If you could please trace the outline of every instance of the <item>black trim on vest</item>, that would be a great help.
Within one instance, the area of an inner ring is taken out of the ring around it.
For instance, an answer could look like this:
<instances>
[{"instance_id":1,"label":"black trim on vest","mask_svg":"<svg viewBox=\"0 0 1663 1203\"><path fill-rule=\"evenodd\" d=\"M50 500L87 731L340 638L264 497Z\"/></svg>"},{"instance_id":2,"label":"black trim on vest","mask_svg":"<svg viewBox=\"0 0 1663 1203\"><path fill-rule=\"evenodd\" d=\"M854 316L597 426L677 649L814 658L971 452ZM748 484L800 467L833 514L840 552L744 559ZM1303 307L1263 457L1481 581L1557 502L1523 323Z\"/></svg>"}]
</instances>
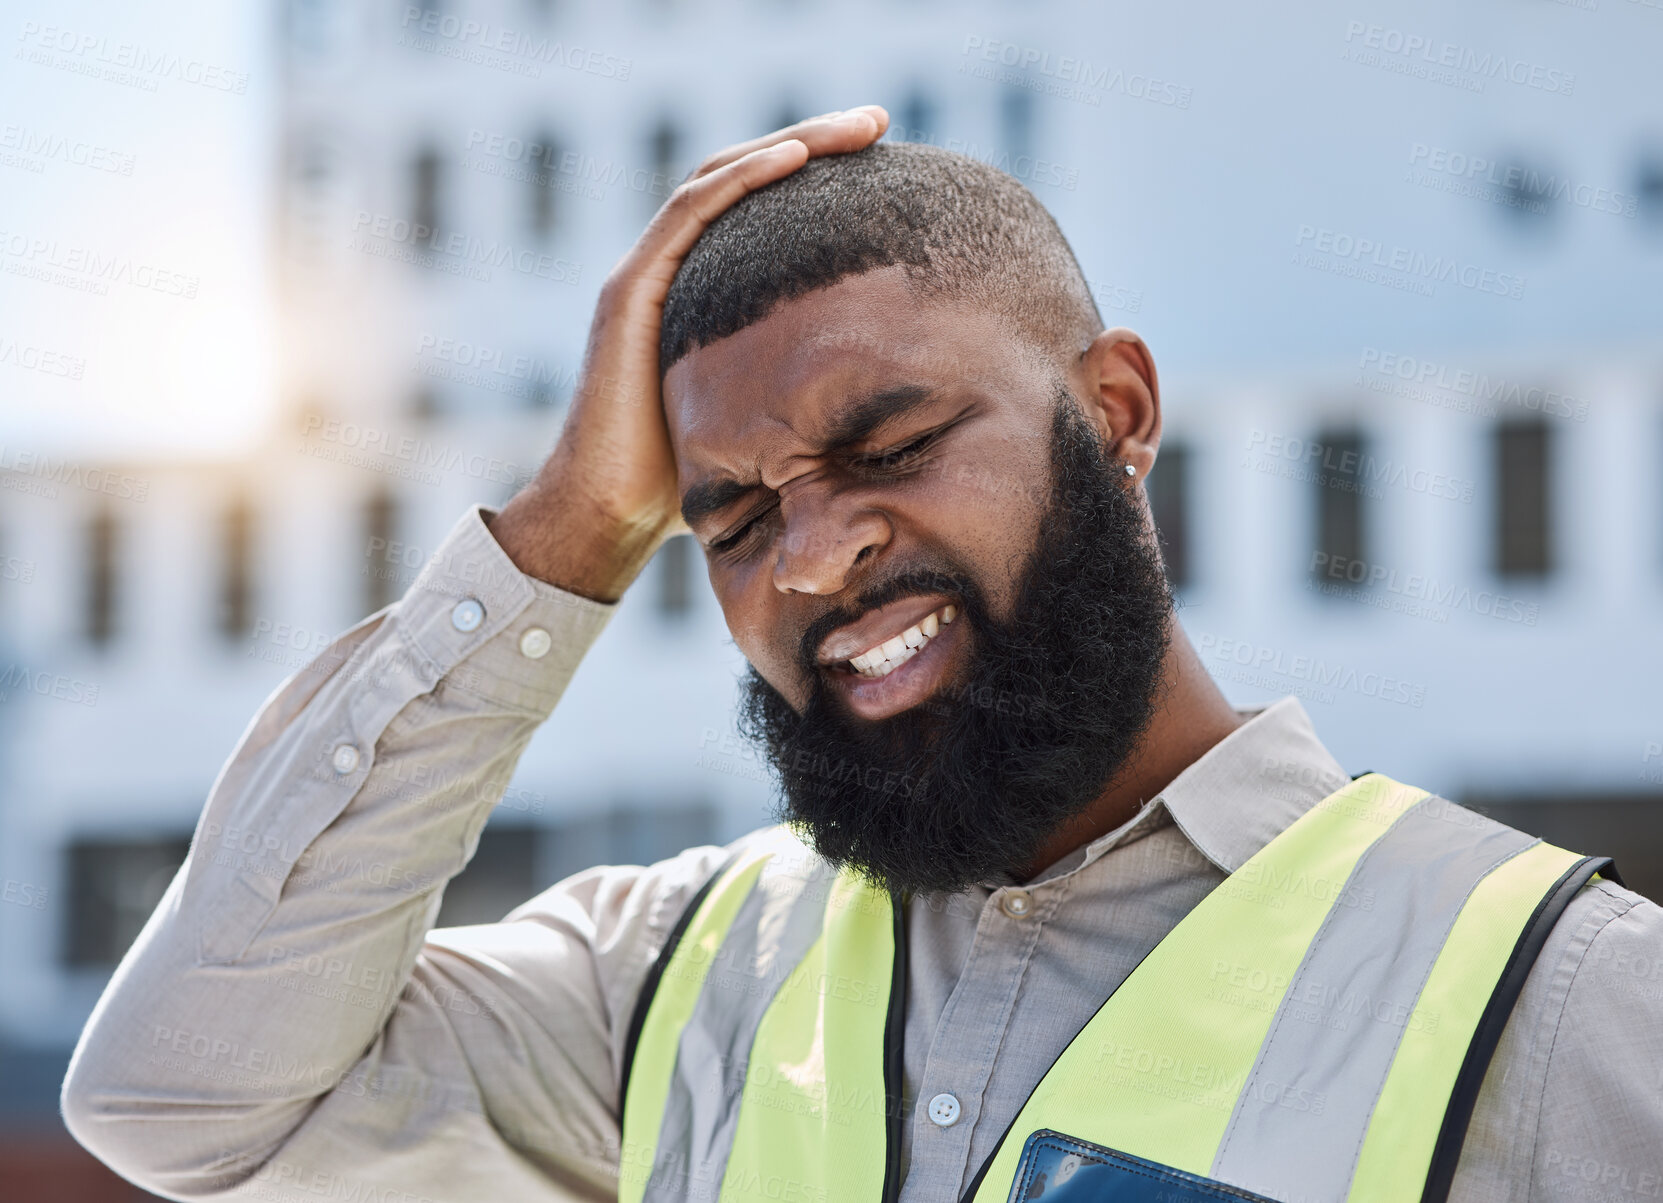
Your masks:
<instances>
[{"instance_id":1,"label":"black trim on vest","mask_svg":"<svg viewBox=\"0 0 1663 1203\"><path fill-rule=\"evenodd\" d=\"M960 1203L972 1203L976 1194L1025 1107L1028 1100L1024 1099L998 1140L990 1151L966 1190L960 1197ZM1100 1011L1107 1006L1116 993L1154 951L1153 946L1132 968L1093 1014L1056 1056L1038 1080L1042 1082ZM1156 947L1160 947L1161 941L1157 941Z\"/></svg>"},{"instance_id":2,"label":"black trim on vest","mask_svg":"<svg viewBox=\"0 0 1663 1203\"><path fill-rule=\"evenodd\" d=\"M1476 1028L1447 1105L1422 1196L1422 1203L1443 1203L1447 1199L1476 1102L1500 1038L1527 977L1550 933L1568 904L1596 872L1614 876L1612 858L1585 857L1568 870L1538 904L1521 933Z\"/></svg>"},{"instance_id":3,"label":"black trim on vest","mask_svg":"<svg viewBox=\"0 0 1663 1203\"><path fill-rule=\"evenodd\" d=\"M896 1203L901 1187L900 1159L903 1125L907 1117L903 1109L904 1072L903 1053L908 966L908 951L905 916L905 896L892 890L890 896L893 919L893 939L892 974L884 1038L883 1063L886 1099L886 1159L882 1203Z\"/></svg>"},{"instance_id":4,"label":"black trim on vest","mask_svg":"<svg viewBox=\"0 0 1663 1203\"><path fill-rule=\"evenodd\" d=\"M637 1000L626 1035L619 1092L619 1115L621 1124L627 1101L627 1092L637 1047L653 998L672 957L698 910L717 882L737 860L737 853L728 858L698 890L679 917L647 974Z\"/></svg>"}]
</instances>

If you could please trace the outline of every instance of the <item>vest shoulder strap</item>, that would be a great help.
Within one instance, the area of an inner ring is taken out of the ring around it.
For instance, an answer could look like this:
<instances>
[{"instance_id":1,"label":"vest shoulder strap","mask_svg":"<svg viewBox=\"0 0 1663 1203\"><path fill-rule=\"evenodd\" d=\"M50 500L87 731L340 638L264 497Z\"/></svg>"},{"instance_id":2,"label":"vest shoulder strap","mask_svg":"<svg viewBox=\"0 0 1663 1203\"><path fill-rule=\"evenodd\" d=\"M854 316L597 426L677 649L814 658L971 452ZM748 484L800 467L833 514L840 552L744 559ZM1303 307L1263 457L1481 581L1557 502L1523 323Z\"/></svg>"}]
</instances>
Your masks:
<instances>
[{"instance_id":1,"label":"vest shoulder strap","mask_svg":"<svg viewBox=\"0 0 1663 1203\"><path fill-rule=\"evenodd\" d=\"M709 876L687 902L649 968L637 997L625 1038L618 1096L621 1108L626 1097L637 1050L651 1004L669 964L698 911L715 886L758 841L772 842L790 834L786 827L763 828L734 842L728 855Z\"/></svg>"}]
</instances>

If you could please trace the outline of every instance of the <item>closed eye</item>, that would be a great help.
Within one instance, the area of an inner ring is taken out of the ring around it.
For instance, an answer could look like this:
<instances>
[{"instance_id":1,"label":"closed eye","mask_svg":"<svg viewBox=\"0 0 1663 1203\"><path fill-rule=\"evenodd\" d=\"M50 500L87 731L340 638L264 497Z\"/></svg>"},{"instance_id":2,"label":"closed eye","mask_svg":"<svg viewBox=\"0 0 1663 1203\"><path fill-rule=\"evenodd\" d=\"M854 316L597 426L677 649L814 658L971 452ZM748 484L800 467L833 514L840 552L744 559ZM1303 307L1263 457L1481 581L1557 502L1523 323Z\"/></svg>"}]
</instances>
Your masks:
<instances>
[{"instance_id":1,"label":"closed eye","mask_svg":"<svg viewBox=\"0 0 1663 1203\"><path fill-rule=\"evenodd\" d=\"M936 430L917 437L899 447L893 448L874 454L858 457L855 462L864 469L884 470L903 467L929 447L939 436L942 431Z\"/></svg>"},{"instance_id":2,"label":"closed eye","mask_svg":"<svg viewBox=\"0 0 1663 1203\"><path fill-rule=\"evenodd\" d=\"M760 521L774 508L769 506L752 515L737 528L725 536L710 543L709 547L713 552L722 553L731 551L739 547Z\"/></svg>"}]
</instances>

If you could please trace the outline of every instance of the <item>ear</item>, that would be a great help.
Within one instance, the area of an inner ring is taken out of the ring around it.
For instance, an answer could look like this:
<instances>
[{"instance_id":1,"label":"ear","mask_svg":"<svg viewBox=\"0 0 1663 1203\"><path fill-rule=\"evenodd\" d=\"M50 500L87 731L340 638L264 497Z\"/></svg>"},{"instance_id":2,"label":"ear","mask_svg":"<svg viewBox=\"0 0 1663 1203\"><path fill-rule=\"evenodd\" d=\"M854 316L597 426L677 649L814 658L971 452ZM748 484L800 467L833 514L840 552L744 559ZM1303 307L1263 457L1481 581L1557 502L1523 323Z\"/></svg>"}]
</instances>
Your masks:
<instances>
[{"instance_id":1,"label":"ear","mask_svg":"<svg viewBox=\"0 0 1663 1203\"><path fill-rule=\"evenodd\" d=\"M1118 327L1101 332L1082 353L1077 365L1081 397L1086 398L1086 414L1100 432L1111 454L1135 469L1138 482L1146 480L1156 458L1161 428L1158 378L1153 358L1142 339L1128 328Z\"/></svg>"}]
</instances>

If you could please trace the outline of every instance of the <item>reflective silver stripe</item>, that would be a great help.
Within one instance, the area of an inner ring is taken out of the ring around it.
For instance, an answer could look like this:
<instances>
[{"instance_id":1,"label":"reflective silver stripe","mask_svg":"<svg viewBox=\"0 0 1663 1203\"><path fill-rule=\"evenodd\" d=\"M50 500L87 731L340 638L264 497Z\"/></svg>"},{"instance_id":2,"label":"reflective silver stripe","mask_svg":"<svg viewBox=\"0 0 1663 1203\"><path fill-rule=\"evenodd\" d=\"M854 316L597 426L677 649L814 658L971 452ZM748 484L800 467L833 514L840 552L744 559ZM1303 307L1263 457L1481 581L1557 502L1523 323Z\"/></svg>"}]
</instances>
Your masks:
<instances>
[{"instance_id":1,"label":"reflective silver stripe","mask_svg":"<svg viewBox=\"0 0 1663 1203\"><path fill-rule=\"evenodd\" d=\"M1361 856L1296 971L1240 1094L1211 1168L1212 1177L1270 1197L1314 1203L1341 1203L1348 1195L1362 1143L1404 1029L1410 1024L1437 1023L1437 1016L1414 1012L1421 991L1457 917L1473 889L1495 868L1539 840L1431 795L1408 810Z\"/></svg>"},{"instance_id":2,"label":"reflective silver stripe","mask_svg":"<svg viewBox=\"0 0 1663 1203\"><path fill-rule=\"evenodd\" d=\"M651 1175L643 1193L643 1203L676 1203L691 1199L716 1199L734 1138L750 1053L762 1018L783 983L820 936L835 873L817 859L807 871L795 857L775 855L742 903L711 965L678 1044Z\"/></svg>"}]
</instances>

